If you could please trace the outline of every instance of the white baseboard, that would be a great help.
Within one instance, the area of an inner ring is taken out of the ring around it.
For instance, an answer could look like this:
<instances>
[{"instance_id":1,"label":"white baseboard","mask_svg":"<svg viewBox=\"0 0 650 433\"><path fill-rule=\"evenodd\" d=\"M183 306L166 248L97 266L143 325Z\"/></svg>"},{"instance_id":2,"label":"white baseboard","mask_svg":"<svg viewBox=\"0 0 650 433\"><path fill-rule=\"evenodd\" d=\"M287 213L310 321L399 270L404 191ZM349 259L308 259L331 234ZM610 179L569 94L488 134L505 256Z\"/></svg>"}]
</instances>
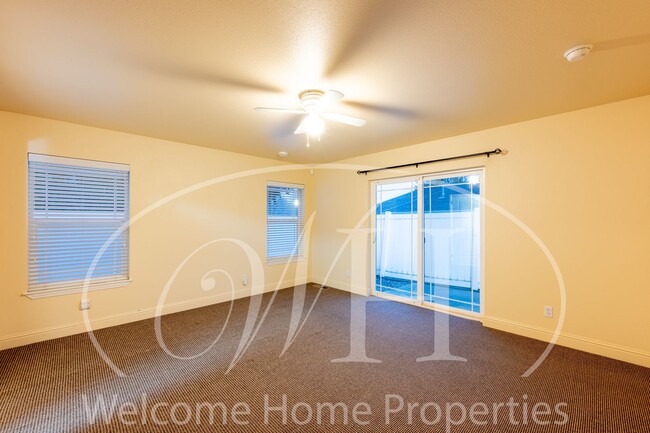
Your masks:
<instances>
[{"instance_id":1,"label":"white baseboard","mask_svg":"<svg viewBox=\"0 0 650 433\"><path fill-rule=\"evenodd\" d=\"M640 350L573 334L562 332L557 340L557 344L563 346L635 364L650 368L650 352ZM0 350L11 348L86 332L86 325L81 321L72 323L39 329L0 337ZM483 326L547 342L551 340L554 331L543 328L499 318L486 316L481 319ZM156 306L122 313L91 320L91 325L93 330L109 327L152 318L156 316ZM230 293L225 293L214 296L204 297L166 304L161 311L163 315L189 310L219 303L231 301L232 297ZM328 280L326 285L340 290L350 291L349 283ZM241 290L234 293L234 300L250 296L250 290ZM276 284L268 284L263 289L264 293L276 290ZM282 289L293 287L293 282L284 282ZM323 285L322 279L316 278L312 279L315 284Z\"/></svg>"},{"instance_id":2,"label":"white baseboard","mask_svg":"<svg viewBox=\"0 0 650 433\"><path fill-rule=\"evenodd\" d=\"M87 332L86 326L81 320L77 322L33 330L0 337L0 350L21 346L53 339ZM152 318L156 315L157 306L145 308L103 317L91 320L91 329L96 330L104 328ZM162 315L170 314L230 301L233 297L231 293L224 293L214 296L203 297L166 304L162 308ZM234 293L234 300L250 296L251 290L241 290ZM263 289L264 294L276 290L277 284L267 284ZM285 282L280 289L293 287L293 282Z\"/></svg>"},{"instance_id":3,"label":"white baseboard","mask_svg":"<svg viewBox=\"0 0 650 433\"><path fill-rule=\"evenodd\" d=\"M562 332L559 336L556 344L562 346L623 361L650 368L650 352L606 342L599 340L568 333ZM495 329L547 342L551 341L554 331L522 323L494 317L482 316L484 317L464 317L473 320L480 320L484 326ZM344 282L328 280L326 284L327 286L350 292L350 286L349 282ZM322 278L314 277L313 279L314 283L323 284Z\"/></svg>"},{"instance_id":4,"label":"white baseboard","mask_svg":"<svg viewBox=\"0 0 650 433\"><path fill-rule=\"evenodd\" d=\"M650 352L607 342L564 332L561 332L557 340L557 345L607 357L639 365L646 367L650 367ZM553 336L553 330L547 329L526 324L494 317L482 317L482 323L486 327L524 336L549 343Z\"/></svg>"},{"instance_id":5,"label":"white baseboard","mask_svg":"<svg viewBox=\"0 0 650 433\"><path fill-rule=\"evenodd\" d=\"M367 296L369 295L369 290L366 288L357 288L354 290L352 290L350 282L344 282L328 279L325 283L323 278L318 277L314 277L311 281L315 284L322 285L344 291L353 293L358 295Z\"/></svg>"}]
</instances>

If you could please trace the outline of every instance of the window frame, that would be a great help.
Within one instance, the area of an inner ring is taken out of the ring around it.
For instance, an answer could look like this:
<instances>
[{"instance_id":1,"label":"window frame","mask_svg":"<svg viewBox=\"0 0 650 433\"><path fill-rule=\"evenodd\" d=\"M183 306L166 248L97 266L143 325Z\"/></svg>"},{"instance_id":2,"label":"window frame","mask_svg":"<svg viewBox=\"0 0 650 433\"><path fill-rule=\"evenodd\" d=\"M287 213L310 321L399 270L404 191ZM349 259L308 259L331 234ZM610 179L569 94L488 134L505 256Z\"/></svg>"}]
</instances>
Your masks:
<instances>
[{"instance_id":1,"label":"window frame","mask_svg":"<svg viewBox=\"0 0 650 433\"><path fill-rule=\"evenodd\" d=\"M132 281L130 275L130 231L128 226L120 236L125 244L119 247L120 261L126 270L118 274L113 274L87 279L63 280L59 282L47 282L38 285L33 281L38 278L37 267L32 268L29 261L34 260L32 256L35 252L32 240L33 232L39 225L36 221L35 213L37 213L32 189L33 185L31 163L59 165L81 169L80 174L83 174L83 169L99 169L126 172L123 195L124 199L124 208L122 218L113 218L113 225L127 223L130 219L130 165L124 164L41 154L29 152L27 160L27 257L28 262L27 271L27 290L23 295L31 299L37 299L49 297L122 287L126 286ZM72 216L68 221L64 218L57 222L65 224L69 222L71 227L75 227L74 223L81 221L85 218ZM41 223L43 227L47 227L47 223ZM75 272L71 267L70 273Z\"/></svg>"},{"instance_id":2,"label":"window frame","mask_svg":"<svg viewBox=\"0 0 650 433\"><path fill-rule=\"evenodd\" d=\"M265 188L265 198L266 206L265 211L266 225L265 232L266 236L265 241L265 249L266 263L269 265L284 264L292 262L296 262L304 260L305 256L304 236L305 220L305 185L292 183L273 181L267 181ZM287 188L296 189L301 191L301 198L300 209L297 216L296 227L298 243L294 248L292 254L279 256L269 256L269 187Z\"/></svg>"}]
</instances>

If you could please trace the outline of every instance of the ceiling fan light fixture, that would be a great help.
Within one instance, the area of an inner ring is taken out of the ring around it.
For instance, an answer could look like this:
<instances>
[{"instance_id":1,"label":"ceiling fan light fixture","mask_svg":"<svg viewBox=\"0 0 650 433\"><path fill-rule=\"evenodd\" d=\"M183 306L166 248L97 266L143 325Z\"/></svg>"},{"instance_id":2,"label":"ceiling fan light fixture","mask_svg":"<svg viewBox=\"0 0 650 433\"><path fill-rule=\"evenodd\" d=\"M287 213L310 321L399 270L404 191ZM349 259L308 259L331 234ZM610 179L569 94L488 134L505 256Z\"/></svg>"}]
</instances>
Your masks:
<instances>
[{"instance_id":1,"label":"ceiling fan light fixture","mask_svg":"<svg viewBox=\"0 0 650 433\"><path fill-rule=\"evenodd\" d=\"M322 118L316 113L309 113L305 119L304 128L308 135L313 136L319 136L323 133L325 128L325 124Z\"/></svg>"},{"instance_id":2,"label":"ceiling fan light fixture","mask_svg":"<svg viewBox=\"0 0 650 433\"><path fill-rule=\"evenodd\" d=\"M317 137L320 141L320 137L325 129L325 121L335 122L357 127L365 125L366 121L363 119L347 115L336 113L329 111L330 107L342 99L344 95L340 92L331 89L326 91L313 89L304 91L299 94L301 109L264 107L256 107L255 110L262 111L272 111L299 114L303 114L304 118L293 133L296 134L307 134L307 147L309 147L309 137Z\"/></svg>"}]
</instances>

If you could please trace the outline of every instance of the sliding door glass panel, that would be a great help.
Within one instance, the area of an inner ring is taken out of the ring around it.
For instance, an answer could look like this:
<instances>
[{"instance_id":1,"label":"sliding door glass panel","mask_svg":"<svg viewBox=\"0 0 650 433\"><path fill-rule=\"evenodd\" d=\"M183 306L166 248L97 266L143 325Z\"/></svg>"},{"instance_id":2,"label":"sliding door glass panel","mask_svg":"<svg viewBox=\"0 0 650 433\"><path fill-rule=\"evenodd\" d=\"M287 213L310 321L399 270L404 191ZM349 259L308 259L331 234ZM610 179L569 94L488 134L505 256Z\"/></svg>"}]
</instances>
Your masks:
<instances>
[{"instance_id":1,"label":"sliding door glass panel","mask_svg":"<svg viewBox=\"0 0 650 433\"><path fill-rule=\"evenodd\" d=\"M424 282L424 302L433 303L480 313L480 264L481 238L480 234L481 220L480 192L481 172L473 172L451 177L423 178L423 220L424 244L423 248Z\"/></svg>"},{"instance_id":2,"label":"sliding door glass panel","mask_svg":"<svg viewBox=\"0 0 650 433\"><path fill-rule=\"evenodd\" d=\"M417 201L418 181L401 181L392 183L379 183L375 185L376 203L375 223L376 231L375 254L375 292L415 300L417 299L417 287L418 267L417 263L418 217Z\"/></svg>"}]
</instances>

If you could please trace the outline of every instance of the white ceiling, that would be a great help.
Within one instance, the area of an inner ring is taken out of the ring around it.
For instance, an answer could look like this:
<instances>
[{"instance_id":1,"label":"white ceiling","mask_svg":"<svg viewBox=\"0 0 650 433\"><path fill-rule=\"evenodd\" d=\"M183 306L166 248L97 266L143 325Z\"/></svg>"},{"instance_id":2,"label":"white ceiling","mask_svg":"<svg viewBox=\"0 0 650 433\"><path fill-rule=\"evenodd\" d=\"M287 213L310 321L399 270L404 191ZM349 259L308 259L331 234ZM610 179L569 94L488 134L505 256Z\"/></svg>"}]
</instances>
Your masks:
<instances>
[{"instance_id":1,"label":"white ceiling","mask_svg":"<svg viewBox=\"0 0 650 433\"><path fill-rule=\"evenodd\" d=\"M287 151L294 162L325 162L643 95L650 94L650 0L441 0L415 1L306 0L228 1L129 0L113 1L64 0L0 0L0 110L23 113L277 159L277 151ZM305 137L291 134L301 119L295 115L252 111L255 106L297 107L297 93L307 88L336 89L347 95L334 111L365 118L369 122L361 128L330 124L322 140L307 148ZM595 44L591 55L578 63L567 63L561 55L566 49L583 42Z\"/></svg>"}]
</instances>

